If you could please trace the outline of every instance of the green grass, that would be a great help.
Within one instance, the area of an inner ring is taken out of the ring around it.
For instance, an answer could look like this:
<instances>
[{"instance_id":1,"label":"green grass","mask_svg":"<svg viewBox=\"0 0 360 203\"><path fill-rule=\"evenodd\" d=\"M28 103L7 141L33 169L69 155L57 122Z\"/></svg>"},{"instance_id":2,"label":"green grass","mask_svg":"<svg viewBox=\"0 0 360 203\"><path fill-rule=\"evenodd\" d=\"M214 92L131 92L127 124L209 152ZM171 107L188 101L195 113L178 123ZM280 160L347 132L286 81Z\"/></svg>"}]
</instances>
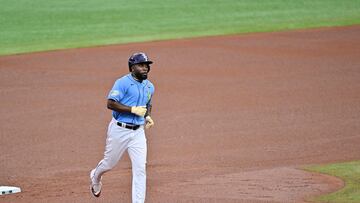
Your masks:
<instances>
[{"instance_id":1,"label":"green grass","mask_svg":"<svg viewBox=\"0 0 360 203\"><path fill-rule=\"evenodd\" d=\"M131 1L125 0L63 0L59 1L53 0L0 0L0 55L47 50L135 42L183 38L240 33L273 31L306 28L360 24L360 0L247 0L135 0Z\"/></svg>"},{"instance_id":2,"label":"green grass","mask_svg":"<svg viewBox=\"0 0 360 203\"><path fill-rule=\"evenodd\" d=\"M342 189L336 192L316 198L314 201L316 202L339 203L360 203L360 161L353 161L355 162L340 163L318 166L311 166L306 168L306 170L314 171L327 174L338 177L345 181L345 187Z\"/></svg>"}]
</instances>

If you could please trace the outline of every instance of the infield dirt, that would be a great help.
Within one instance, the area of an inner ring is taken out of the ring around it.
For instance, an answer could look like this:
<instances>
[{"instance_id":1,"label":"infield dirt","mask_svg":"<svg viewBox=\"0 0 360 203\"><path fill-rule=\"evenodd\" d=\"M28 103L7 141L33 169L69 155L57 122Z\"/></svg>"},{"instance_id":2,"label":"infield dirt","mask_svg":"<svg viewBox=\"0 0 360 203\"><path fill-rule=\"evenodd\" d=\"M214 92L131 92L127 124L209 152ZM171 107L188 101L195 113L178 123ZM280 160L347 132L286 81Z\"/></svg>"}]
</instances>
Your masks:
<instances>
[{"instance_id":1,"label":"infield dirt","mask_svg":"<svg viewBox=\"0 0 360 203\"><path fill-rule=\"evenodd\" d=\"M145 51L154 62L149 75L156 88L153 111L155 127L147 132L149 150L148 157L148 179L147 202L302 202L316 195L333 191L343 186L342 181L332 177L301 171L299 167L309 164L329 163L360 159L360 26L264 33L132 44L91 48L66 50L0 57L0 147L0 185L12 185L21 187L23 193L0 196L0 202L131 202L131 168L126 154L116 168L104 176L102 197L96 199L91 196L89 190L89 172L103 156L107 124L112 116L106 108L106 97L115 80L127 72L127 59L133 51Z\"/></svg>"}]
</instances>

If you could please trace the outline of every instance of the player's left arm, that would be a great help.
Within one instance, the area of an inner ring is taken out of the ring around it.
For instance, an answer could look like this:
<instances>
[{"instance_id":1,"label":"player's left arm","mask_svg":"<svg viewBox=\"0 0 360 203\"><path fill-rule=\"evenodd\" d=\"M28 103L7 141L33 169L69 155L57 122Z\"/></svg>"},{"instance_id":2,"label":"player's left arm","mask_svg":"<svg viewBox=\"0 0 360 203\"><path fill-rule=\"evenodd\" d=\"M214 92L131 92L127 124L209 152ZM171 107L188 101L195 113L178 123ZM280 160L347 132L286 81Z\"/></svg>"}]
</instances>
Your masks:
<instances>
[{"instance_id":1,"label":"player's left arm","mask_svg":"<svg viewBox=\"0 0 360 203\"><path fill-rule=\"evenodd\" d=\"M150 101L146 106L147 111L146 112L146 113L144 117L146 118L147 116L151 116L152 105Z\"/></svg>"},{"instance_id":2,"label":"player's left arm","mask_svg":"<svg viewBox=\"0 0 360 203\"><path fill-rule=\"evenodd\" d=\"M150 101L146 106L147 110L145 117L145 128L148 129L154 126L154 121L152 119L150 115L151 115L152 105Z\"/></svg>"}]
</instances>

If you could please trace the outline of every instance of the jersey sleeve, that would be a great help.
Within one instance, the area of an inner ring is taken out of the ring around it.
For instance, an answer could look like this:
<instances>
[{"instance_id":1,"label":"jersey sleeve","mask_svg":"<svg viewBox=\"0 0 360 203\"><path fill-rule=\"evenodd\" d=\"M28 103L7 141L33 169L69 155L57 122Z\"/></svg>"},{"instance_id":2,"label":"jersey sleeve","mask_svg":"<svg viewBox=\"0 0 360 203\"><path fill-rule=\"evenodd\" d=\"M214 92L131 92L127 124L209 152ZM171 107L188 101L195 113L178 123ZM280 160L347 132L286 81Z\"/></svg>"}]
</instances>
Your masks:
<instances>
[{"instance_id":1,"label":"jersey sleeve","mask_svg":"<svg viewBox=\"0 0 360 203\"><path fill-rule=\"evenodd\" d=\"M150 92L149 90L148 100L147 104L150 105L152 105L152 98L154 94L155 90L155 88L153 84L150 84L149 86Z\"/></svg>"},{"instance_id":2,"label":"jersey sleeve","mask_svg":"<svg viewBox=\"0 0 360 203\"><path fill-rule=\"evenodd\" d=\"M108 99L111 99L117 101L115 102L120 102L120 101L124 96L126 92L126 85L124 81L124 80L119 79L117 80L116 80L113 86L108 95Z\"/></svg>"}]
</instances>

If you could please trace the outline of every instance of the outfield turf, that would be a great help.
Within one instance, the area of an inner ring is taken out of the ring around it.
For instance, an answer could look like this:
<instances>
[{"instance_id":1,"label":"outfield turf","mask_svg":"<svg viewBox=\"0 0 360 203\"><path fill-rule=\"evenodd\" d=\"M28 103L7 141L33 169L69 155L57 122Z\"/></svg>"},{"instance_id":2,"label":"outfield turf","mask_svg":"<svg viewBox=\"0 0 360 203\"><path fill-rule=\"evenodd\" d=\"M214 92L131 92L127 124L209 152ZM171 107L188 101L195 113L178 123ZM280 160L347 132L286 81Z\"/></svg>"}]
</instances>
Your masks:
<instances>
[{"instance_id":1,"label":"outfield turf","mask_svg":"<svg viewBox=\"0 0 360 203\"><path fill-rule=\"evenodd\" d=\"M354 0L304 0L300 1L294 0L274 0L270 1L258 0L186 0L182 1L176 0L145 0L135 1L113 0L100 1L94 0L64 0L60 1L38 0L0 0L0 55L37 51L111 44L181 38L252 32L262 32L304 28L360 24L360 0Z\"/></svg>"},{"instance_id":2,"label":"outfield turf","mask_svg":"<svg viewBox=\"0 0 360 203\"><path fill-rule=\"evenodd\" d=\"M353 161L355 162L339 163L327 165L311 166L306 168L307 170L314 171L327 174L338 177L345 181L345 187L342 189L336 192L316 198L315 201L318 202L344 203L360 203L360 161Z\"/></svg>"}]
</instances>

